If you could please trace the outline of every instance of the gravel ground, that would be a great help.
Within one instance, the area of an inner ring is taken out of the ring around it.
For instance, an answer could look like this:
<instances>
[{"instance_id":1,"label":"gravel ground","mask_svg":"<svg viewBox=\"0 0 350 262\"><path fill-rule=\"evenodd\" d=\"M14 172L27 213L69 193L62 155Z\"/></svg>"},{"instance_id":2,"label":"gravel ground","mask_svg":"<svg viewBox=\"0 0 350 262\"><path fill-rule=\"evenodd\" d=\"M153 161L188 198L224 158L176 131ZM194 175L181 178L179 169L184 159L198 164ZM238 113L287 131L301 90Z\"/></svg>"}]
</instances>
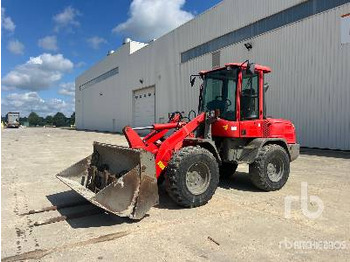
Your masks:
<instances>
[{"instance_id":1,"label":"gravel ground","mask_svg":"<svg viewBox=\"0 0 350 262\"><path fill-rule=\"evenodd\" d=\"M238 171L230 180L222 181L213 198L207 205L193 209L178 208L166 194L164 188L160 187L160 204L149 211L149 215L142 220L137 222L103 213L41 226L32 226L36 222L49 218L74 212L87 212L95 207L88 205L24 216L20 215L30 210L79 200L79 196L55 178L55 174L91 153L93 140L114 144L127 145L122 135L46 128L2 129L1 204L1 255L3 261L17 261L31 259L43 261L137 261L233 261L240 260L255 261L286 260L301 261L350 261L350 153L319 150L305 150L297 160L291 164L291 172L289 180L282 190L275 192L262 192L252 187L247 175L248 169L246 165L239 166ZM302 199L292 203L289 217L285 212L285 197ZM301 194L303 182L307 183L307 199L302 198ZM324 205L323 212L316 218L311 218Z\"/></svg>"}]
</instances>

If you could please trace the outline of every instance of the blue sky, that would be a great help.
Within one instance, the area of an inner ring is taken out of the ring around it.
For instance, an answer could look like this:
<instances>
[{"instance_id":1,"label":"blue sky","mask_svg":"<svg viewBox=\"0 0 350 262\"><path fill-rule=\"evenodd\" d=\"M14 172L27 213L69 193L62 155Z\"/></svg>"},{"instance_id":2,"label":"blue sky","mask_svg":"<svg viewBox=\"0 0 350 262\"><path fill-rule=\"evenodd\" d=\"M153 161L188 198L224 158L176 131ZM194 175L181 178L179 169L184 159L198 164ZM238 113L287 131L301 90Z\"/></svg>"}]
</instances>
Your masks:
<instances>
[{"instance_id":1,"label":"blue sky","mask_svg":"<svg viewBox=\"0 0 350 262\"><path fill-rule=\"evenodd\" d=\"M1 0L1 72L2 116L9 111L20 111L23 116L33 110L43 116L54 114L59 110L69 116L74 110L74 79L80 74L105 56L108 50L115 49L119 47L126 36L138 41L147 41L157 38L217 4L219 0L210 1L198 0L135 0L131 1L93 0L37 0L33 1L19 0Z\"/></svg>"}]
</instances>

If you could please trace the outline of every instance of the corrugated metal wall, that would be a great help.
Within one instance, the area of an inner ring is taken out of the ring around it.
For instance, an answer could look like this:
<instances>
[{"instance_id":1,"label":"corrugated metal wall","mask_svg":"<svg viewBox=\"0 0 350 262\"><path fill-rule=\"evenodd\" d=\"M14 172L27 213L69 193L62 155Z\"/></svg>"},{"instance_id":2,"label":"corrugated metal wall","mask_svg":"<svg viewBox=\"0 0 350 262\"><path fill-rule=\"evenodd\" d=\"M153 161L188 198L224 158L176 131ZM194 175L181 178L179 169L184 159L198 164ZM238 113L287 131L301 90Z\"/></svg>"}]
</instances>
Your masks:
<instances>
[{"instance_id":1,"label":"corrugated metal wall","mask_svg":"<svg viewBox=\"0 0 350 262\"><path fill-rule=\"evenodd\" d=\"M268 103L268 115L291 119L296 125L299 141L303 146L342 149L350 150L350 45L340 45L340 16L350 12L350 3L341 6L264 34L251 39L254 48L248 52L243 42L221 49L221 64L248 59L272 67L273 72L265 79L271 84L267 95ZM285 1L273 0L240 0L238 1L225 1L191 21L130 55L130 51L134 48L128 44L123 46L116 52L86 72L76 80L76 111L78 128L97 130L112 130L112 119L116 119L117 129L121 130L124 125L132 124L132 91L147 86L156 85L156 116L158 120L166 119L168 112L179 110L187 112L192 109L197 109L198 97L198 86L192 89L189 84L189 75L204 69L210 69L212 57L210 53L196 58L184 63L179 62L181 53L195 46L260 19L302 2L290 0ZM119 74L82 91L78 89L79 85L111 69L119 65Z\"/></svg>"},{"instance_id":2,"label":"corrugated metal wall","mask_svg":"<svg viewBox=\"0 0 350 262\"><path fill-rule=\"evenodd\" d=\"M350 3L342 7L334 9L263 35L252 40L253 48L249 53L239 44L222 50L222 59L226 62L233 60L242 60L249 58L260 63L271 66L273 71L267 78L270 88L267 94L268 104L268 115L278 116L292 120L296 126L299 142L304 146L325 148L350 149L350 45L340 45L340 16L350 12Z\"/></svg>"}]
</instances>

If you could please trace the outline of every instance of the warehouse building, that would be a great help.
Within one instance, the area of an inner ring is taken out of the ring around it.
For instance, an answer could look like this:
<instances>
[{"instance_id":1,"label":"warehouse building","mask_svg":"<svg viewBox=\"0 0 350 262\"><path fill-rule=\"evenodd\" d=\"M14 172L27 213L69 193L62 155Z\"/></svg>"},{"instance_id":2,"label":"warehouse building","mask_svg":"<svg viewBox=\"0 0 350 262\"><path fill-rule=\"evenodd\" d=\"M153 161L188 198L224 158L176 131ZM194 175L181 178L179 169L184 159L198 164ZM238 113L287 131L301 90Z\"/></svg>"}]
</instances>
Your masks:
<instances>
[{"instance_id":1,"label":"warehouse building","mask_svg":"<svg viewBox=\"0 0 350 262\"><path fill-rule=\"evenodd\" d=\"M189 75L231 62L242 62L247 59L272 68L272 73L266 75L265 82L269 83L270 87L267 93L267 115L289 119L295 124L299 141L302 146L335 149L350 150L350 0L226 0L181 26L156 40L146 43L140 43L128 39L115 52L111 52L98 63L86 71L76 79L76 127L80 129L120 132L125 125L142 126L157 122L167 122L169 112L178 111L188 112L197 109L199 89L199 80L192 89L189 83Z\"/></svg>"}]
</instances>

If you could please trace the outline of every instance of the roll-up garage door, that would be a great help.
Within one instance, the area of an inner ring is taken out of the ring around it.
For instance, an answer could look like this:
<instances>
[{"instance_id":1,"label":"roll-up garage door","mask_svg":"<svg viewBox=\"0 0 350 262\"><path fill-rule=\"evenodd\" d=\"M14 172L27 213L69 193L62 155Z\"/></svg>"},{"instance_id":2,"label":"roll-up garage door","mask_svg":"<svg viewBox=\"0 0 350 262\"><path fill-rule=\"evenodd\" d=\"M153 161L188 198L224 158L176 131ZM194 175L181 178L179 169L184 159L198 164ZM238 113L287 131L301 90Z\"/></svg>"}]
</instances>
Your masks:
<instances>
[{"instance_id":1,"label":"roll-up garage door","mask_svg":"<svg viewBox=\"0 0 350 262\"><path fill-rule=\"evenodd\" d=\"M133 117L134 125L135 127L142 126L146 126L154 124L155 120L155 88L156 87L152 86L151 87L145 88L139 90L135 90L133 93L133 97L134 101L133 106Z\"/></svg>"}]
</instances>

